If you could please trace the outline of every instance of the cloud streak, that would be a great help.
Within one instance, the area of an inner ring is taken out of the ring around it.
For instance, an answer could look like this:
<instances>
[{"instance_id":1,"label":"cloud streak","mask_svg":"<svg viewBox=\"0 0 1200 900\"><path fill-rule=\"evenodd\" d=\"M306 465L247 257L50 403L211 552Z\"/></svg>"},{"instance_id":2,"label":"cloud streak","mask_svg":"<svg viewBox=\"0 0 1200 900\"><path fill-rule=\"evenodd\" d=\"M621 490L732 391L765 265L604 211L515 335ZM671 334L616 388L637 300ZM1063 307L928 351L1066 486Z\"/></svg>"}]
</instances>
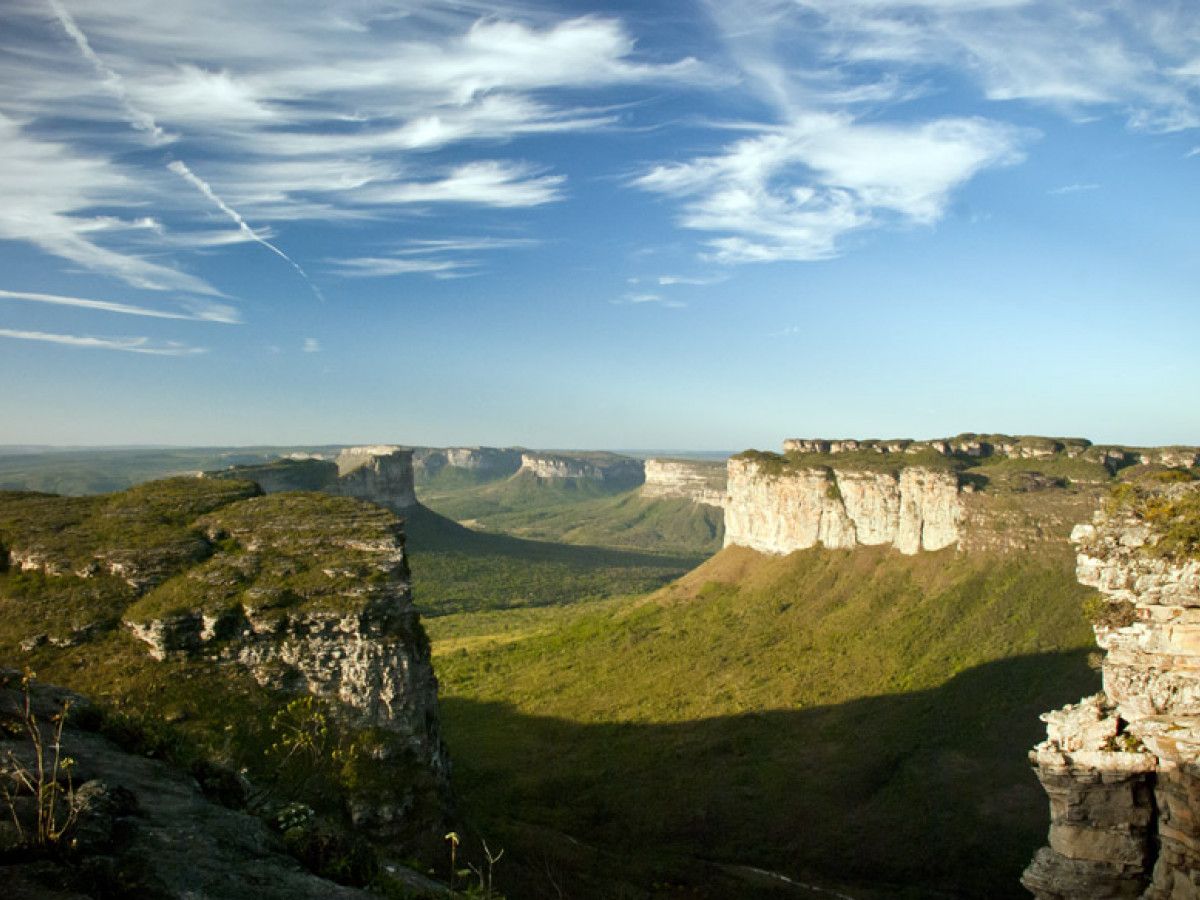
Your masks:
<instances>
[{"instance_id":1,"label":"cloud streak","mask_svg":"<svg viewBox=\"0 0 1200 900\"><path fill-rule=\"evenodd\" d=\"M206 348L195 347L172 341L157 343L146 337L129 337L109 338L0 328L0 337L12 339L56 344L80 348L112 350L147 355L171 357L191 356L206 353Z\"/></svg>"},{"instance_id":2,"label":"cloud streak","mask_svg":"<svg viewBox=\"0 0 1200 900\"><path fill-rule=\"evenodd\" d=\"M189 301L193 308L193 312L183 313L156 309L118 302L32 292L0 290L0 299L41 304L70 307L119 314L153 318L208 322L224 324L239 324L241 320L236 310L224 304L199 304Z\"/></svg>"}]
</instances>

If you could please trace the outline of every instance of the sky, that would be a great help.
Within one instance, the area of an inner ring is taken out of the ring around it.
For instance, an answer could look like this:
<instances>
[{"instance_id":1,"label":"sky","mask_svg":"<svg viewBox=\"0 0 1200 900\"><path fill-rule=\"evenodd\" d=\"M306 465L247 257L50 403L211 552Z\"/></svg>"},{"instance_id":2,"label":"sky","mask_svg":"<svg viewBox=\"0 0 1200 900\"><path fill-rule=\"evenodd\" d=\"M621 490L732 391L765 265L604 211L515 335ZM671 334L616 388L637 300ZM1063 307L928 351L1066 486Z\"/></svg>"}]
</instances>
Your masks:
<instances>
[{"instance_id":1,"label":"sky","mask_svg":"<svg viewBox=\"0 0 1200 900\"><path fill-rule=\"evenodd\" d=\"M1195 0L772 0L531 3L215 0L0 0L0 443L201 445L376 442L567 447L773 448L788 436L931 437L968 431L1072 435L1128 444L1200 444L1200 4Z\"/></svg>"}]
</instances>

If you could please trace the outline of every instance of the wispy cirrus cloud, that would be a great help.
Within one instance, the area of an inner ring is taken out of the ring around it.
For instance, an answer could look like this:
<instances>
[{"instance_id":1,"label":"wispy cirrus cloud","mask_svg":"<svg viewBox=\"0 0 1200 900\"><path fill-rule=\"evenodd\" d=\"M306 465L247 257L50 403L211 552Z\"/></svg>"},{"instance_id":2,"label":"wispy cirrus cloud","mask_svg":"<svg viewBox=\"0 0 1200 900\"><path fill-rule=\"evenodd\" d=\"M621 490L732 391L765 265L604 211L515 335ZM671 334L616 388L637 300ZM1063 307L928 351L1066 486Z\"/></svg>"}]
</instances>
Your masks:
<instances>
[{"instance_id":1,"label":"wispy cirrus cloud","mask_svg":"<svg viewBox=\"0 0 1200 900\"><path fill-rule=\"evenodd\" d=\"M285 6L192 0L157 5L131 0L14 0L11 13L23 28L23 40L1 38L0 78L32 89L0 98L0 107L27 120L80 122L90 153L113 160L123 149L104 125L122 118L154 143L171 147L172 171L233 220L242 234L304 268L263 230L246 222L370 221L389 209L452 204L521 209L563 200L566 176L523 160L478 153L478 147L538 134L593 131L615 125L618 116L606 105L580 106L579 98L604 87L712 80L712 74L690 56L664 61L645 59L620 20L602 16L563 18L532 7L499 9L467 1L444 6L374 2L334 8L318 3ZM178 249L224 246L227 234L189 241L176 235L205 223L204 205L169 193L157 178L136 202L165 202L162 245ZM79 55L73 63L45 27L48 8ZM453 165L437 158L438 150L461 148ZM114 260L91 260L97 270L115 272ZM203 180L186 161L203 157ZM44 39L31 47L28 34Z\"/></svg>"},{"instance_id":2,"label":"wispy cirrus cloud","mask_svg":"<svg viewBox=\"0 0 1200 900\"><path fill-rule=\"evenodd\" d=\"M191 346L175 341L156 342L146 337L102 337L0 328L0 337L19 340L58 344L78 348L111 350L146 355L173 357L191 356L206 353L206 348Z\"/></svg>"},{"instance_id":3,"label":"wispy cirrus cloud","mask_svg":"<svg viewBox=\"0 0 1200 900\"><path fill-rule=\"evenodd\" d=\"M1048 193L1052 195L1064 195L1076 193L1092 191L1100 188L1099 183L1074 183L1063 185L1049 190Z\"/></svg>"},{"instance_id":4,"label":"wispy cirrus cloud","mask_svg":"<svg viewBox=\"0 0 1200 900\"><path fill-rule=\"evenodd\" d=\"M170 311L113 301L21 291L0 290L0 300L6 300L90 310L118 314L153 318L207 322L223 324L238 324L242 321L236 309L226 304L185 300L182 304L189 310L185 312Z\"/></svg>"},{"instance_id":5,"label":"wispy cirrus cloud","mask_svg":"<svg viewBox=\"0 0 1200 900\"><path fill-rule=\"evenodd\" d=\"M745 90L755 95L767 113L758 124L742 120L730 124L741 136L712 151L651 166L631 180L632 185L676 200L681 227L710 233L703 256L722 263L823 259L840 254L848 234L888 225L933 225L943 218L955 194L984 171L1020 162L1037 135L1004 122L1014 101L1050 108L1070 121L1097 115L1121 115L1136 129L1167 131L1200 126L1200 82L1188 73L1200 44L1200 21L1168 2L1050 3L1043 0L750 0L736 6L709 1L706 6ZM965 82L980 95L971 115L963 115L944 99L918 107L908 102L950 82Z\"/></svg>"},{"instance_id":6,"label":"wispy cirrus cloud","mask_svg":"<svg viewBox=\"0 0 1200 900\"><path fill-rule=\"evenodd\" d=\"M615 305L658 305L668 308L682 309L687 306L686 302L677 299L669 298L657 293L641 292L631 292L623 295L619 298L609 301Z\"/></svg>"}]
</instances>

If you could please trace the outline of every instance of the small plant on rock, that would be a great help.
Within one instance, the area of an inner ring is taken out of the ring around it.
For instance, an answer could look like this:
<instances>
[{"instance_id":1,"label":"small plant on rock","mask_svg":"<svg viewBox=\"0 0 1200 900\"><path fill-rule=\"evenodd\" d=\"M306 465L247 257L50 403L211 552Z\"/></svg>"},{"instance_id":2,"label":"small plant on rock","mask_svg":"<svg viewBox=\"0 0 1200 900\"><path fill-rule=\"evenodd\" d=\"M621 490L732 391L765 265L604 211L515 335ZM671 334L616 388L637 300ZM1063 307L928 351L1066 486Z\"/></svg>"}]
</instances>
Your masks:
<instances>
[{"instance_id":1,"label":"small plant on rock","mask_svg":"<svg viewBox=\"0 0 1200 900\"><path fill-rule=\"evenodd\" d=\"M0 793L6 804L22 845L37 850L50 850L64 843L75 822L77 812L71 770L75 761L62 750L62 734L71 705L71 700L64 700L58 713L51 717L51 742L46 744L47 736L32 707L31 689L35 674L27 668L21 679L22 702L17 711L17 734L28 738L33 747L32 762L28 764L9 749L0 765ZM34 813L32 824L20 813L22 794L33 797Z\"/></svg>"}]
</instances>

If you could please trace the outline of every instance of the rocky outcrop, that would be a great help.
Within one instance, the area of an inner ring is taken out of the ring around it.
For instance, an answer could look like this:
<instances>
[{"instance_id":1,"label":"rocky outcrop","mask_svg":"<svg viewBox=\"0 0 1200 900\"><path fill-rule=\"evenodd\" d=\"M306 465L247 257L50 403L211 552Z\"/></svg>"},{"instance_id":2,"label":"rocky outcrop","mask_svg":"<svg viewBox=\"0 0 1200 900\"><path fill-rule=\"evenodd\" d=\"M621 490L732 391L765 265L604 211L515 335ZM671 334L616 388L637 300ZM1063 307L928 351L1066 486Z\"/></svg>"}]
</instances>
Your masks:
<instances>
[{"instance_id":1,"label":"rocky outcrop","mask_svg":"<svg viewBox=\"0 0 1200 900\"><path fill-rule=\"evenodd\" d=\"M1039 852L1021 880L1041 900L1074 900L1135 896L1150 900L1200 897L1200 560L1195 536L1200 532L1200 485L1134 489L1072 534L1078 546L1077 574L1081 583L1098 588L1104 598L1093 621L1098 644L1105 650L1102 694L1046 716L1048 736L1030 756L1051 799L1050 845Z\"/></svg>"},{"instance_id":2,"label":"rocky outcrop","mask_svg":"<svg viewBox=\"0 0 1200 900\"><path fill-rule=\"evenodd\" d=\"M689 460L657 459L645 459L644 467L645 481L641 489L642 496L650 498L676 498L689 500L696 503L717 507L723 507L726 490L726 466L721 463Z\"/></svg>"},{"instance_id":3,"label":"rocky outcrop","mask_svg":"<svg viewBox=\"0 0 1200 900\"><path fill-rule=\"evenodd\" d=\"M588 480L617 489L625 489L641 485L645 479L643 460L608 453L569 454L541 452L522 452L519 474L525 474L541 480Z\"/></svg>"},{"instance_id":4,"label":"rocky outcrop","mask_svg":"<svg viewBox=\"0 0 1200 900\"><path fill-rule=\"evenodd\" d=\"M0 829L0 880L4 897L49 900L85 900L90 897L212 898L216 900L239 900L251 895L262 900L365 900L378 894L340 885L304 870L287 851L284 838L258 817L229 806L242 787L232 772L187 772L139 752L129 752L97 732L104 719L85 698L52 686L35 683L30 690L31 711L44 723L53 722L67 700L72 708L62 735L62 751L73 760L75 826L70 833L71 850L46 859L26 858L7 844L16 829L7 809ZM19 712L25 701L13 675L1 672L0 715L0 757L11 753L29 767L34 765L35 754ZM404 869L401 880L415 892L445 893L440 885ZM224 791L215 789L222 774Z\"/></svg>"},{"instance_id":5,"label":"rocky outcrop","mask_svg":"<svg viewBox=\"0 0 1200 900\"><path fill-rule=\"evenodd\" d=\"M449 766L440 732L437 691L429 644L413 604L400 522L390 512L346 498L330 498L315 494L275 494L232 505L200 519L195 525L222 547L210 559L150 592L125 612L125 625L157 659L199 657L248 669L259 685L291 695L309 694L329 702L335 715L351 730L373 734L374 756L425 774L444 792ZM399 779L395 798L381 792L354 805L354 821L383 836L411 827L413 798Z\"/></svg>"},{"instance_id":6,"label":"rocky outcrop","mask_svg":"<svg viewBox=\"0 0 1200 900\"><path fill-rule=\"evenodd\" d=\"M863 452L915 455L929 450L945 456L977 458L1049 459L1059 455L1072 459L1088 454L1097 456L1096 451L1110 451L1106 460L1118 466L1126 464L1139 457L1139 453L1122 448L1094 448L1089 440L1078 438L1052 438L1037 436L1013 436L1001 434L982 435L967 433L953 437L918 441L906 439L789 439L784 442L784 452L807 454L841 454ZM1142 462L1152 461L1165 465L1195 465L1196 448L1165 448L1173 452L1165 454L1158 450L1140 453Z\"/></svg>"},{"instance_id":7,"label":"rocky outcrop","mask_svg":"<svg viewBox=\"0 0 1200 900\"><path fill-rule=\"evenodd\" d=\"M395 512L400 512L416 505L412 459L412 451L390 446L351 447L340 453L336 460L338 479L324 490L330 493L352 497L376 503Z\"/></svg>"},{"instance_id":8,"label":"rocky outcrop","mask_svg":"<svg viewBox=\"0 0 1200 900\"><path fill-rule=\"evenodd\" d=\"M892 545L905 554L940 549L957 544L962 511L956 474L915 466L879 472L782 465L736 456L728 462L728 493L725 505L725 546L736 545L770 553L783 554L819 545L829 548L852 548L859 545Z\"/></svg>"}]
</instances>

